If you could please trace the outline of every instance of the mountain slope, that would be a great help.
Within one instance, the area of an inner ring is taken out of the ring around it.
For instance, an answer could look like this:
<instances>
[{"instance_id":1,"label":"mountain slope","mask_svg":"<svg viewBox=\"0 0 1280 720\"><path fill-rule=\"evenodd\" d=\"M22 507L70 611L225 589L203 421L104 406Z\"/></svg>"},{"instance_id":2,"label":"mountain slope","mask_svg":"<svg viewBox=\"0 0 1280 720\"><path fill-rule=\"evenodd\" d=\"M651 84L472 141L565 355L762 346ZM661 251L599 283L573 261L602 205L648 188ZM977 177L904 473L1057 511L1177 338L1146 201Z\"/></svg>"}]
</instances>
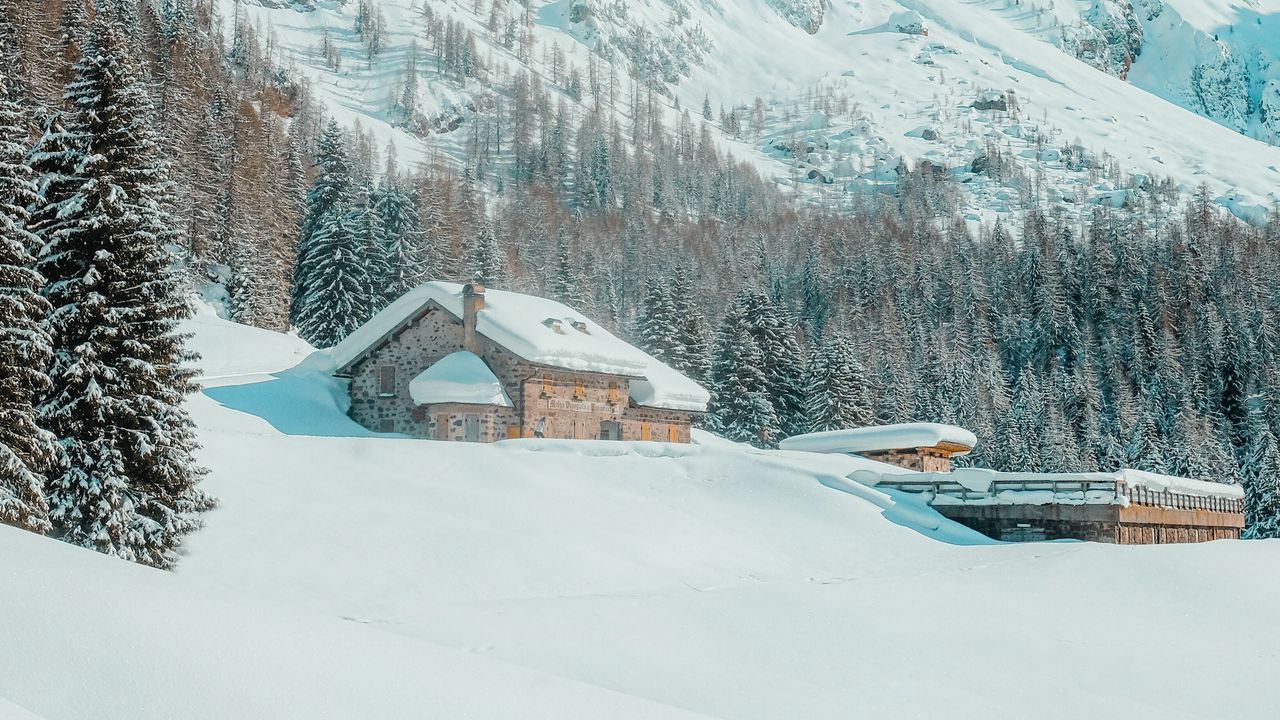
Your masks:
<instances>
[{"instance_id":1,"label":"mountain slope","mask_svg":"<svg viewBox=\"0 0 1280 720\"><path fill-rule=\"evenodd\" d=\"M190 403L212 473L208 486L221 499L174 574L156 572L0 527L0 698L44 718L281 717L849 717L985 717L1032 713L1045 718L1270 717L1280 710L1273 688L1280 628L1269 620L1280 579L1256 570L1280 561L1278 542L1221 542L1192 546L1119 547L1077 543L994 545L924 509L842 480L867 460L740 448L703 435L695 446L551 441L472 446L372 436L341 414L339 388L295 360L306 348L295 340L201 316L192 326L209 387Z\"/></svg>"},{"instance_id":2,"label":"mountain slope","mask_svg":"<svg viewBox=\"0 0 1280 720\"><path fill-rule=\"evenodd\" d=\"M488 70L483 78L459 81L433 70L432 52L422 40L430 23L419 0L382 0L375 5L387 19L384 49L370 61L355 33L355 5L323 4L312 13L286 8L250 8L249 17L262 31L274 33L281 60L298 64L342 121L359 120L385 141L393 138L414 162L439 154L463 159L472 118L505 92L502 76L524 68L563 88L567 66L586 71L593 61L624 79L613 109L626 118L629 75L671 94L665 112L668 124L676 123L675 98L683 108L725 107L751 117L751 129L721 143L783 183L843 195L872 190L891 176L900 157L942 164L971 190L974 219L1009 211L1017 191L968 171L987 145L1007 146L1026 173L1044 175L1045 200L1073 212L1081 202L1120 203L1115 193L1141 192L1151 178L1170 178L1186 192L1205 183L1219 203L1246 219L1259 220L1279 197L1280 150L1235 132L1258 126L1269 81L1255 72L1244 99L1231 89L1209 104L1251 106L1236 123L1196 98L1183 77L1213 59L1197 55L1181 65L1169 61L1187 48L1219 44L1205 39L1231 3L1181 0L1147 23L1143 50L1123 81L1077 59L1059 47L1067 27L1085 23L1094 5L1079 3L1020 11L1009 3L888 0L818 3L684 1L613 4L582 1L530 2L529 27L506 47L507 27L525 17L519 3L484 4L477 15L471 3L429 3L433 18L455 19L474 34ZM437 130L419 139L394 126L396 100L412 44L418 41L418 74L426 86L419 107ZM1269 61L1258 53L1276 16L1266 4L1233 15L1238 53L1260 67ZM973 103L991 92L1014 91L1018 108L1011 112L974 109ZM812 138L813 153L779 152L779 138ZM324 37L341 51L341 67L331 68L316 50ZM1085 163L1068 157L1073 147L1091 156ZM1202 69L1198 88L1217 87ZM1113 162L1121 175L1099 181ZM1197 116L1185 107L1194 107L1228 126ZM824 113L816 128L806 121L816 110ZM765 102L760 113L750 107L757 96Z\"/></svg>"}]
</instances>

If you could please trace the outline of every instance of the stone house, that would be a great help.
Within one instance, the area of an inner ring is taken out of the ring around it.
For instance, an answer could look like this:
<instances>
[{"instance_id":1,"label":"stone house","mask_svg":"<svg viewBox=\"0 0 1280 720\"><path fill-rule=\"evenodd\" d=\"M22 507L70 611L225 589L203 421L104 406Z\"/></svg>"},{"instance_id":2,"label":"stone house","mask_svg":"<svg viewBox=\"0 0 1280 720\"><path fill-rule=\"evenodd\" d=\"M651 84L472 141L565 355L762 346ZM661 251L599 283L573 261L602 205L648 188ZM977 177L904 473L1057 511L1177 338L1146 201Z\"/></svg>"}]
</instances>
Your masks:
<instances>
[{"instance_id":1,"label":"stone house","mask_svg":"<svg viewBox=\"0 0 1280 720\"><path fill-rule=\"evenodd\" d=\"M349 379L350 417L371 430L431 439L478 442L524 437L689 442L692 417L705 411L710 396L701 386L566 306L547 299L506 291L486 290L482 285L430 282L409 291L332 350L337 376Z\"/></svg>"}]
</instances>

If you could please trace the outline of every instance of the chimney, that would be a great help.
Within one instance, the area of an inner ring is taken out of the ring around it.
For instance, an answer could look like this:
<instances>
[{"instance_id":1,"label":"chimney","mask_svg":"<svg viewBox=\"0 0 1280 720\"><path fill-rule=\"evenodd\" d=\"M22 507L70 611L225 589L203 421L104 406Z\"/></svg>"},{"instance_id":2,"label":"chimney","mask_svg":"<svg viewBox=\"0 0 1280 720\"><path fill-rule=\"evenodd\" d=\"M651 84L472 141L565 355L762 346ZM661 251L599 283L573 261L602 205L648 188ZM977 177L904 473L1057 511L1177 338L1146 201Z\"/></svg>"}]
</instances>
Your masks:
<instances>
[{"instance_id":1,"label":"chimney","mask_svg":"<svg viewBox=\"0 0 1280 720\"><path fill-rule=\"evenodd\" d=\"M478 282L472 282L465 285L463 289L463 348L473 353L479 353L479 344L476 330L478 312L485 308L485 290L484 285Z\"/></svg>"}]
</instances>

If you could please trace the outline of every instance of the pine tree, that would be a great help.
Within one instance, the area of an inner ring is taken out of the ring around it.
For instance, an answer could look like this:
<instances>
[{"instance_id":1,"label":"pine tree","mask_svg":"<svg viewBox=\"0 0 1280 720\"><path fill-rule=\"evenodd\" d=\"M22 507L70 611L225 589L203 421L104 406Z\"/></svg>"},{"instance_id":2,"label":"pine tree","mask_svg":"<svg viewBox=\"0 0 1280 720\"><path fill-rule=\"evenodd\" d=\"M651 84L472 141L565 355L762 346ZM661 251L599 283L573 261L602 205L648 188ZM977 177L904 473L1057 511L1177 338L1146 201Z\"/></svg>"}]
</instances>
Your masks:
<instances>
[{"instance_id":1,"label":"pine tree","mask_svg":"<svg viewBox=\"0 0 1280 720\"><path fill-rule=\"evenodd\" d=\"M1247 442L1241 467L1242 481L1245 493L1245 528L1241 537L1250 538L1280 538L1280 447L1270 429L1260 418L1256 418L1254 431Z\"/></svg>"},{"instance_id":2,"label":"pine tree","mask_svg":"<svg viewBox=\"0 0 1280 720\"><path fill-rule=\"evenodd\" d=\"M586 277L575 257L567 234L562 228L557 234L554 264L549 274L547 286L550 298L579 310L588 308L588 298Z\"/></svg>"},{"instance_id":3,"label":"pine tree","mask_svg":"<svg viewBox=\"0 0 1280 720\"><path fill-rule=\"evenodd\" d=\"M51 340L40 324L50 308L39 292L44 279L31 269L38 239L27 231L27 207L37 200L32 170L25 161L25 121L17 104L7 96L5 69L0 67L0 522L38 532L49 530L48 506L44 496L45 475L56 467L57 453L56 438L36 425L35 401L49 390L50 382L45 370L52 358Z\"/></svg>"},{"instance_id":4,"label":"pine tree","mask_svg":"<svg viewBox=\"0 0 1280 720\"><path fill-rule=\"evenodd\" d=\"M426 245L426 235L418 209L407 192L399 184L384 182L375 195L375 209L382 222L386 256L389 266L389 279L386 298L388 302L399 297L412 288L435 277L438 272L435 261Z\"/></svg>"},{"instance_id":5,"label":"pine tree","mask_svg":"<svg viewBox=\"0 0 1280 720\"><path fill-rule=\"evenodd\" d=\"M464 261L468 279L477 281L490 288L504 288L507 282L507 258L497 239L492 226L487 219L481 219L478 230L467 246Z\"/></svg>"},{"instance_id":6,"label":"pine tree","mask_svg":"<svg viewBox=\"0 0 1280 720\"><path fill-rule=\"evenodd\" d=\"M684 348L680 342L676 311L669 284L661 280L655 279L650 281L648 290L641 304L639 312L636 318L634 334L640 347L657 359L669 364L682 357Z\"/></svg>"},{"instance_id":7,"label":"pine tree","mask_svg":"<svg viewBox=\"0 0 1280 720\"><path fill-rule=\"evenodd\" d=\"M296 299L298 332L301 336L316 347L330 347L339 343L371 316L368 299L373 292L366 270L364 254L367 250L361 227L361 213L347 205L344 199L330 209L324 220L311 234L307 254L299 259L296 276L303 279L299 286L305 289Z\"/></svg>"},{"instance_id":8,"label":"pine tree","mask_svg":"<svg viewBox=\"0 0 1280 720\"><path fill-rule=\"evenodd\" d=\"M765 361L741 306L734 306L724 319L718 331L710 375L710 401L707 420L709 429L730 440L748 443L761 447L774 447L781 436L779 420L766 390L766 378L763 368Z\"/></svg>"},{"instance_id":9,"label":"pine tree","mask_svg":"<svg viewBox=\"0 0 1280 720\"><path fill-rule=\"evenodd\" d=\"M349 212L354 193L351 162L348 158L344 134L335 120L330 120L317 142L316 178L307 196L306 207L299 235L298 256L294 276L290 319L296 326L306 322L301 315L304 300L316 298L309 273L324 263L317 255L321 251L316 241L321 226L331 226L336 222L335 217Z\"/></svg>"},{"instance_id":10,"label":"pine tree","mask_svg":"<svg viewBox=\"0 0 1280 720\"><path fill-rule=\"evenodd\" d=\"M123 27L113 11L103 7L94 20L66 96L73 111L66 131L54 120L30 157L40 179L40 199L30 225L44 245L36 268L48 281L43 291L52 308L44 324L53 341L52 389L38 409L40 422L59 439L64 463L47 481L52 533L66 541L160 568L173 565L181 538L199 526L198 512L213 505L196 484L203 471L194 463L194 427L180 404L194 388L194 372L176 324L190 314L164 244L172 239L171 221L163 207L167 190L166 172L150 129L151 106Z\"/></svg>"},{"instance_id":11,"label":"pine tree","mask_svg":"<svg viewBox=\"0 0 1280 720\"><path fill-rule=\"evenodd\" d=\"M698 302L703 298L695 292L693 283L687 271L683 267L676 270L671 282L671 295L675 316L676 334L681 352L679 356L671 359L673 367L698 382L705 382L710 369L711 353L708 325Z\"/></svg>"},{"instance_id":12,"label":"pine tree","mask_svg":"<svg viewBox=\"0 0 1280 720\"><path fill-rule=\"evenodd\" d=\"M737 312L744 317L763 359L763 368L766 378L765 389L779 421L782 437L803 433L806 429L804 391L805 376L803 360L794 327L784 311L765 294L757 291L742 291L734 303Z\"/></svg>"},{"instance_id":13,"label":"pine tree","mask_svg":"<svg viewBox=\"0 0 1280 720\"><path fill-rule=\"evenodd\" d=\"M850 340L837 332L821 348L809 366L806 414L809 433L861 427L871 424L870 403L867 396L868 386L864 371L857 358L856 350Z\"/></svg>"}]
</instances>

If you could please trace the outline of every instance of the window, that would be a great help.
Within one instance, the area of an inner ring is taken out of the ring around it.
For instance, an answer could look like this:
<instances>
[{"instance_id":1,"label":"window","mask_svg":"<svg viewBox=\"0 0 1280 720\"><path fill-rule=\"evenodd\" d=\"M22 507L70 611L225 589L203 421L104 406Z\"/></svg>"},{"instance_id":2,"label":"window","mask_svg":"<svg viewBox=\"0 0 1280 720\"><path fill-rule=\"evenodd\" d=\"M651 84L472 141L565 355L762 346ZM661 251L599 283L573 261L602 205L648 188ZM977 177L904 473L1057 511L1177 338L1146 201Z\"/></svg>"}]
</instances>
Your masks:
<instances>
[{"instance_id":1,"label":"window","mask_svg":"<svg viewBox=\"0 0 1280 720\"><path fill-rule=\"evenodd\" d=\"M384 433L391 433L395 432L395 420L384 418L379 421L379 432Z\"/></svg>"},{"instance_id":2,"label":"window","mask_svg":"<svg viewBox=\"0 0 1280 720\"><path fill-rule=\"evenodd\" d=\"M578 378L575 382L575 387L574 394L576 398L580 399L584 398L586 394L585 389L584 381Z\"/></svg>"},{"instance_id":3,"label":"window","mask_svg":"<svg viewBox=\"0 0 1280 720\"><path fill-rule=\"evenodd\" d=\"M554 383L549 375L545 375L542 379L542 386L543 384L542 395L545 397L550 397L553 393L554 387Z\"/></svg>"},{"instance_id":4,"label":"window","mask_svg":"<svg viewBox=\"0 0 1280 720\"><path fill-rule=\"evenodd\" d=\"M383 365L378 367L378 393L380 397L394 396L396 391L395 382L395 367L391 365Z\"/></svg>"}]
</instances>

